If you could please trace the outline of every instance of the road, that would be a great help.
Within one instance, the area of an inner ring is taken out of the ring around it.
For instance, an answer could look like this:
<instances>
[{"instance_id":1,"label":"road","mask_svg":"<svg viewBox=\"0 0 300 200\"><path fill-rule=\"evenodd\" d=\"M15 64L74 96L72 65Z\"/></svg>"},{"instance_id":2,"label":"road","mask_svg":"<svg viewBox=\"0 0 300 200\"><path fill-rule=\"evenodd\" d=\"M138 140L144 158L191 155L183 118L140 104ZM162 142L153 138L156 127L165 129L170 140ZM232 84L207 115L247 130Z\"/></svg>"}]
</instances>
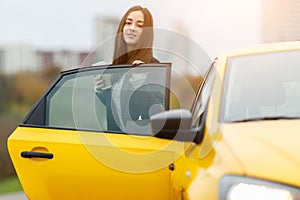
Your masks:
<instances>
[{"instance_id":1,"label":"road","mask_svg":"<svg viewBox=\"0 0 300 200\"><path fill-rule=\"evenodd\" d=\"M9 194L4 194L0 195L0 200L28 200L26 196L23 192L19 192L15 193Z\"/></svg>"}]
</instances>

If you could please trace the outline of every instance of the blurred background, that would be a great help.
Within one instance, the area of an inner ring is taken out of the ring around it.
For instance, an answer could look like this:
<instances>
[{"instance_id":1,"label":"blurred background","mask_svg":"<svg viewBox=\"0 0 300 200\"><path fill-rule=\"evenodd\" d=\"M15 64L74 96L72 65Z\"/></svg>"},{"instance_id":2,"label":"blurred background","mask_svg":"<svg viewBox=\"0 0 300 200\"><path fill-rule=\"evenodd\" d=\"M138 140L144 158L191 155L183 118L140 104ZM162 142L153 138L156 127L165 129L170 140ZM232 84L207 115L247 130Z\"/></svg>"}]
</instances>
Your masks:
<instances>
[{"instance_id":1,"label":"blurred background","mask_svg":"<svg viewBox=\"0 0 300 200\"><path fill-rule=\"evenodd\" d=\"M235 0L193 0L185 1L177 0L169 1L153 0L149 1L143 0L124 0L120 1L114 0L107 1L101 0L54 0L50 1L28 0L0 0L0 7L0 154L0 194L2 181L15 176L15 172L8 155L6 141L11 132L15 129L35 102L62 70L88 65L96 61L102 60L103 50L100 45L105 41L110 40L115 33L120 19L129 7L136 5L142 5L150 10L154 18L154 26L159 30L165 30L186 37L179 43L171 39L167 40L158 40L164 42L164 48L171 49L176 45L181 47L181 53L187 57L192 54L197 57L197 49L200 49L206 63L225 50L263 43L296 40L300 40L300 0L249 0L245 1ZM185 65L181 65L180 72L189 76L195 89L199 86L203 74L207 66L203 66L198 72L197 77L193 77L193 70L188 70ZM165 57L156 52L158 57L164 61L174 62L173 57Z\"/></svg>"}]
</instances>

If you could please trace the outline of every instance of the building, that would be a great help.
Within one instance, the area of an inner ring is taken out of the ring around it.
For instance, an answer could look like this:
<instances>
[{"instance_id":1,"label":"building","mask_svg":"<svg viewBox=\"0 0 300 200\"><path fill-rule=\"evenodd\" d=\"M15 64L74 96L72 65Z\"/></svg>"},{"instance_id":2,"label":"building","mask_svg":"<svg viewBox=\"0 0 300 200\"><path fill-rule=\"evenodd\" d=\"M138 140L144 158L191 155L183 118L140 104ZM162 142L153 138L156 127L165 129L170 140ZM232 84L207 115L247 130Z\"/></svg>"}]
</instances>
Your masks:
<instances>
[{"instance_id":1,"label":"building","mask_svg":"<svg viewBox=\"0 0 300 200\"><path fill-rule=\"evenodd\" d=\"M38 68L36 60L36 56L34 48L30 45L26 44L13 44L9 45L0 45L0 72L3 73L11 74L15 73L19 71L35 70Z\"/></svg>"},{"instance_id":2,"label":"building","mask_svg":"<svg viewBox=\"0 0 300 200\"><path fill-rule=\"evenodd\" d=\"M262 43L269 42L276 42L287 41L300 40L300 0L262 0Z\"/></svg>"},{"instance_id":3,"label":"building","mask_svg":"<svg viewBox=\"0 0 300 200\"><path fill-rule=\"evenodd\" d=\"M54 50L34 49L31 45L19 44L18 45L12 44L8 44L4 45L0 45L0 73L10 74L14 74L20 71L34 71L48 69L52 67L59 67L63 70L79 67L86 66L91 63L95 62L95 54L92 52L81 50L83 51L67 50L59 50L61 49Z\"/></svg>"},{"instance_id":4,"label":"building","mask_svg":"<svg viewBox=\"0 0 300 200\"><path fill-rule=\"evenodd\" d=\"M114 37L118 27L119 19L111 16L97 16L94 21L94 45L96 46L92 51L65 49L37 49L29 44L0 44L0 73L13 74L22 71L33 71L47 69L53 67L59 67L63 70L78 67L89 66L96 62L104 60L109 63L111 62L114 45Z\"/></svg>"},{"instance_id":5,"label":"building","mask_svg":"<svg viewBox=\"0 0 300 200\"><path fill-rule=\"evenodd\" d=\"M91 65L87 63L93 63L95 58L94 54L87 51L62 50L37 50L36 53L37 60L37 64L40 68L41 69L46 69L50 68L54 66L59 67L63 70L80 67L89 65Z\"/></svg>"},{"instance_id":6,"label":"building","mask_svg":"<svg viewBox=\"0 0 300 200\"><path fill-rule=\"evenodd\" d=\"M120 19L117 19L119 18L112 16L108 16L100 15L94 18L94 43L96 46L94 50L96 61L104 61L108 63L111 63L114 48L114 44L115 34L116 34Z\"/></svg>"}]
</instances>

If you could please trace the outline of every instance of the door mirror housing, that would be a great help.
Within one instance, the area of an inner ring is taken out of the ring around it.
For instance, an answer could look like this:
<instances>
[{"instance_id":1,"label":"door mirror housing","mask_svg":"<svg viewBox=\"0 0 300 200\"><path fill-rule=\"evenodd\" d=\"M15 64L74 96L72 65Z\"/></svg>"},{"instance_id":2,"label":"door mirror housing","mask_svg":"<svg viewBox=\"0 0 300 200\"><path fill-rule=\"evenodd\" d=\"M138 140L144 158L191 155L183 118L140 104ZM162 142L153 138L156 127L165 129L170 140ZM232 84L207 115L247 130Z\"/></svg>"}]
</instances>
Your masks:
<instances>
[{"instance_id":1,"label":"door mirror housing","mask_svg":"<svg viewBox=\"0 0 300 200\"><path fill-rule=\"evenodd\" d=\"M192 142L199 141L198 137L200 132L198 127L193 129L192 124L192 113L188 110L182 109L178 109L176 110L171 110L159 113L154 115L150 117L152 133L154 134L154 137L166 139L171 139L181 141Z\"/></svg>"}]
</instances>

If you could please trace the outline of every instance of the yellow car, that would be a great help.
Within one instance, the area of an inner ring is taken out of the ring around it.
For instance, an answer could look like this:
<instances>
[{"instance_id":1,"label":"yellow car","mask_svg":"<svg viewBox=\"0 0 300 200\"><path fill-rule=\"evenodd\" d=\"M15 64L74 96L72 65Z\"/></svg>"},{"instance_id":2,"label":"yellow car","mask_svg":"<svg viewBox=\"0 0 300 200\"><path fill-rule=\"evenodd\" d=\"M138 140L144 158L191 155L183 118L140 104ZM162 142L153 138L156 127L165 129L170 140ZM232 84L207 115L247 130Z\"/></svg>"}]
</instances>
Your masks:
<instances>
[{"instance_id":1,"label":"yellow car","mask_svg":"<svg viewBox=\"0 0 300 200\"><path fill-rule=\"evenodd\" d=\"M169 109L169 66L162 64L148 65L144 68L132 68L143 71L133 72L139 76L127 78L131 84L136 77L139 88L125 91L130 96L121 100L113 100L124 91L118 82L130 69L126 67L107 67L86 68L64 72L39 101L21 124L8 139L8 149L22 186L29 199L200 199L210 200L217 199L256 199L300 199L300 160L299 153L300 107L300 42L287 42L261 45L228 52L221 55L212 63L198 92L191 109ZM108 99L103 97L107 91L111 91ZM110 125L110 114L114 120L114 124ZM139 108L146 108L146 116ZM109 81L103 81L109 73ZM100 82L97 74L103 75ZM118 106L125 102L125 108ZM142 88L150 86L149 90ZM132 103L134 99L141 100ZM148 76L153 78L148 81Z\"/></svg>"}]
</instances>

